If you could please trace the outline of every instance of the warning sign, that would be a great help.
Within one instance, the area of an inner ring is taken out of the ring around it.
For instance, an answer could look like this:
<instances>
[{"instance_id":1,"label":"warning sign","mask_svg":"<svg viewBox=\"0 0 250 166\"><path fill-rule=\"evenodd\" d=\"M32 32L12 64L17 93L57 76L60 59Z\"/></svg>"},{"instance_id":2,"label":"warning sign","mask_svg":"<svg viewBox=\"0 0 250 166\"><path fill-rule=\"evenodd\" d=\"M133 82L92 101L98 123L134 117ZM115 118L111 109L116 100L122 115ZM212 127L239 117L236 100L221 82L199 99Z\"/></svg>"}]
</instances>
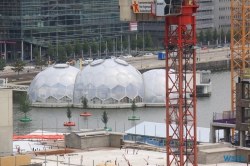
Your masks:
<instances>
[{"instance_id":1,"label":"warning sign","mask_svg":"<svg viewBox=\"0 0 250 166\"><path fill-rule=\"evenodd\" d=\"M132 4L134 13L151 13L151 5L153 2L153 0L147 0L149 1L145 0L140 0L142 1L136 0L132 0Z\"/></svg>"}]
</instances>

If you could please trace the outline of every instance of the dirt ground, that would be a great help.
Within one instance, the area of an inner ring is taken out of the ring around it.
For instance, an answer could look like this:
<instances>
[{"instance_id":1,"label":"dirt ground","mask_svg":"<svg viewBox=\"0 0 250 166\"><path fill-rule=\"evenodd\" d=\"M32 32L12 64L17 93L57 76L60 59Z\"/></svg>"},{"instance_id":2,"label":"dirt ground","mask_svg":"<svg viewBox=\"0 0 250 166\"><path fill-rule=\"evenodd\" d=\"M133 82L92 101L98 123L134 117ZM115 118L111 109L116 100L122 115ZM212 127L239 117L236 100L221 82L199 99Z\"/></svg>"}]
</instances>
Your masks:
<instances>
[{"instance_id":1,"label":"dirt ground","mask_svg":"<svg viewBox=\"0 0 250 166\"><path fill-rule=\"evenodd\" d=\"M19 77L18 74L12 71L4 71L0 72L0 78L4 78L4 79L8 78L8 83L20 82L20 84L26 84L21 82L25 81L29 81L32 82L30 81L34 79L34 77L41 71L34 71L26 72L28 71L23 71L19 73Z\"/></svg>"}]
</instances>

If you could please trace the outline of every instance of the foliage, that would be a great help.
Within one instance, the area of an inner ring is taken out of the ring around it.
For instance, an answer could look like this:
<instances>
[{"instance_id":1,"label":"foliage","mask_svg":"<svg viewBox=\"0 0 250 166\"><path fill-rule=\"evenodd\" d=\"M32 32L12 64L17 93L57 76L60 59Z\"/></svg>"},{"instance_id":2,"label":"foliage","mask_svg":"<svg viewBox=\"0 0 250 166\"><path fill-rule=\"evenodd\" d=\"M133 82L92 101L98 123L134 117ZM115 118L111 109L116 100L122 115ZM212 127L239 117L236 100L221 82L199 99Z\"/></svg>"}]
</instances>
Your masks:
<instances>
[{"instance_id":1,"label":"foliage","mask_svg":"<svg viewBox=\"0 0 250 166\"><path fill-rule=\"evenodd\" d=\"M37 66L40 67L40 68L42 72L42 67L46 65L46 62L44 58L40 56L37 57L37 59L36 57L34 62L36 67Z\"/></svg>"},{"instance_id":2,"label":"foliage","mask_svg":"<svg viewBox=\"0 0 250 166\"><path fill-rule=\"evenodd\" d=\"M229 41L230 43L231 39L231 30L229 28L226 35L227 41Z\"/></svg>"},{"instance_id":3,"label":"foliage","mask_svg":"<svg viewBox=\"0 0 250 166\"><path fill-rule=\"evenodd\" d=\"M47 53L51 58L51 60L54 56L54 49L52 45L52 42L50 41L48 46Z\"/></svg>"},{"instance_id":4,"label":"foliage","mask_svg":"<svg viewBox=\"0 0 250 166\"><path fill-rule=\"evenodd\" d=\"M152 39L150 34L148 33L150 32L147 32L145 38L145 47L147 48L151 48L153 45Z\"/></svg>"},{"instance_id":5,"label":"foliage","mask_svg":"<svg viewBox=\"0 0 250 166\"><path fill-rule=\"evenodd\" d=\"M88 106L88 100L85 96L82 100L83 107L85 110Z\"/></svg>"},{"instance_id":6,"label":"foliage","mask_svg":"<svg viewBox=\"0 0 250 166\"><path fill-rule=\"evenodd\" d=\"M29 97L26 93L24 96L20 96L19 99L19 105L18 109L25 114L25 119L26 117L26 113L30 111L32 109L31 105L32 103L29 99Z\"/></svg>"},{"instance_id":7,"label":"foliage","mask_svg":"<svg viewBox=\"0 0 250 166\"><path fill-rule=\"evenodd\" d=\"M224 39L225 37L225 32L223 28L221 30L221 39L220 37L221 42L220 42L221 44Z\"/></svg>"},{"instance_id":8,"label":"foliage","mask_svg":"<svg viewBox=\"0 0 250 166\"><path fill-rule=\"evenodd\" d=\"M86 55L88 53L90 49L89 43L86 38L85 40L84 38L84 42L82 46L83 51Z\"/></svg>"},{"instance_id":9,"label":"foliage","mask_svg":"<svg viewBox=\"0 0 250 166\"><path fill-rule=\"evenodd\" d=\"M131 41L131 49L134 50L135 50L137 45L137 41L135 36L132 36Z\"/></svg>"},{"instance_id":10,"label":"foliage","mask_svg":"<svg viewBox=\"0 0 250 166\"><path fill-rule=\"evenodd\" d=\"M219 36L219 35L216 28L214 28L213 35L213 39L214 41L218 40Z\"/></svg>"},{"instance_id":11,"label":"foliage","mask_svg":"<svg viewBox=\"0 0 250 166\"><path fill-rule=\"evenodd\" d=\"M0 59L0 70L3 70L6 65L5 59Z\"/></svg>"},{"instance_id":12,"label":"foliage","mask_svg":"<svg viewBox=\"0 0 250 166\"><path fill-rule=\"evenodd\" d=\"M128 43L129 45L127 36L125 36L122 44L123 45L123 49L127 49L128 47Z\"/></svg>"},{"instance_id":13,"label":"foliage","mask_svg":"<svg viewBox=\"0 0 250 166\"><path fill-rule=\"evenodd\" d=\"M108 38L107 44L107 48L109 52L113 52L114 46L114 44L111 38Z\"/></svg>"},{"instance_id":14,"label":"foliage","mask_svg":"<svg viewBox=\"0 0 250 166\"><path fill-rule=\"evenodd\" d=\"M91 49L93 53L97 53L98 49L98 45L95 40L96 39L93 39L91 47Z\"/></svg>"},{"instance_id":15,"label":"foliage","mask_svg":"<svg viewBox=\"0 0 250 166\"><path fill-rule=\"evenodd\" d=\"M106 52L106 40L103 38L101 38L101 48L100 53L104 52L105 50Z\"/></svg>"},{"instance_id":16,"label":"foliage","mask_svg":"<svg viewBox=\"0 0 250 166\"><path fill-rule=\"evenodd\" d=\"M57 58L57 63L64 63L68 60L67 59L64 47L60 44L62 43L59 43L58 46L57 50L58 48L58 58L57 56L58 60Z\"/></svg>"},{"instance_id":17,"label":"foliage","mask_svg":"<svg viewBox=\"0 0 250 166\"><path fill-rule=\"evenodd\" d=\"M76 55L80 55L82 50L82 46L78 39L76 39L74 47L74 51Z\"/></svg>"},{"instance_id":18,"label":"foliage","mask_svg":"<svg viewBox=\"0 0 250 166\"><path fill-rule=\"evenodd\" d=\"M121 50L121 37L117 37L117 51Z\"/></svg>"},{"instance_id":19,"label":"foliage","mask_svg":"<svg viewBox=\"0 0 250 166\"><path fill-rule=\"evenodd\" d=\"M13 64L13 68L11 68L13 71L18 72L18 78L19 76L19 72L24 70L25 63L21 60L20 59L16 59L14 63Z\"/></svg>"},{"instance_id":20,"label":"foliage","mask_svg":"<svg viewBox=\"0 0 250 166\"><path fill-rule=\"evenodd\" d=\"M70 56L73 52L73 48L70 42L71 41L67 41L67 43L65 47L66 56Z\"/></svg>"},{"instance_id":21,"label":"foliage","mask_svg":"<svg viewBox=\"0 0 250 166\"><path fill-rule=\"evenodd\" d=\"M202 42L204 41L204 34L202 28L199 33L199 41Z\"/></svg>"},{"instance_id":22,"label":"foliage","mask_svg":"<svg viewBox=\"0 0 250 166\"><path fill-rule=\"evenodd\" d=\"M135 100L132 101L131 109L133 112L133 116L134 114L135 110L136 112L137 106L135 102Z\"/></svg>"},{"instance_id":23,"label":"foliage","mask_svg":"<svg viewBox=\"0 0 250 166\"><path fill-rule=\"evenodd\" d=\"M105 125L105 127L107 127L108 119L109 121L108 114L104 109L102 116L101 121L102 119L102 121Z\"/></svg>"},{"instance_id":24,"label":"foliage","mask_svg":"<svg viewBox=\"0 0 250 166\"><path fill-rule=\"evenodd\" d=\"M212 33L210 28L206 30L206 35L205 33L206 41L211 41L212 37Z\"/></svg>"},{"instance_id":25,"label":"foliage","mask_svg":"<svg viewBox=\"0 0 250 166\"><path fill-rule=\"evenodd\" d=\"M40 53L39 52L38 46L37 44L33 51L33 55L35 56L36 59L38 57Z\"/></svg>"},{"instance_id":26,"label":"foliage","mask_svg":"<svg viewBox=\"0 0 250 166\"><path fill-rule=\"evenodd\" d=\"M138 33L137 40L137 47L140 49L144 48L143 47L143 39L141 35L139 34Z\"/></svg>"},{"instance_id":27,"label":"foliage","mask_svg":"<svg viewBox=\"0 0 250 166\"><path fill-rule=\"evenodd\" d=\"M71 106L67 106L67 116L69 120L69 123L72 116L72 113L70 107Z\"/></svg>"}]
</instances>

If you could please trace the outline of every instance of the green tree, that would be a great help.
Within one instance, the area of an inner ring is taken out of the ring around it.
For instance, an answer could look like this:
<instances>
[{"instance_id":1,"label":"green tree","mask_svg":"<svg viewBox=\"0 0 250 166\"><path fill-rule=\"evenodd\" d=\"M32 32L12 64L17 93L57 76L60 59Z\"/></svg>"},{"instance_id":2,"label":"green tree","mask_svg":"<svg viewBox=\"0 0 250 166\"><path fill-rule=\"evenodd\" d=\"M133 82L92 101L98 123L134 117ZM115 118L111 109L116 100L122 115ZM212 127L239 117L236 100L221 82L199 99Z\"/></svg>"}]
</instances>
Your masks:
<instances>
[{"instance_id":1,"label":"green tree","mask_svg":"<svg viewBox=\"0 0 250 166\"><path fill-rule=\"evenodd\" d=\"M148 33L150 32L147 32L145 38L145 48L151 48L153 45L152 39L150 34Z\"/></svg>"},{"instance_id":2,"label":"green tree","mask_svg":"<svg viewBox=\"0 0 250 166\"><path fill-rule=\"evenodd\" d=\"M206 40L207 41L211 41L212 37L212 33L210 28L206 30L206 36L205 34Z\"/></svg>"},{"instance_id":3,"label":"green tree","mask_svg":"<svg viewBox=\"0 0 250 166\"><path fill-rule=\"evenodd\" d=\"M143 39L141 35L139 34L138 33L137 42L137 47L140 49L144 48L143 47Z\"/></svg>"},{"instance_id":4,"label":"green tree","mask_svg":"<svg viewBox=\"0 0 250 166\"><path fill-rule=\"evenodd\" d=\"M35 57L34 65L35 63L35 66L40 68L42 72L42 67L46 65L46 62L44 58L40 56L39 55L36 59Z\"/></svg>"},{"instance_id":5,"label":"green tree","mask_svg":"<svg viewBox=\"0 0 250 166\"><path fill-rule=\"evenodd\" d=\"M93 39L91 47L91 49L94 54L97 53L98 49L98 45L95 40L96 39Z\"/></svg>"},{"instance_id":6,"label":"green tree","mask_svg":"<svg viewBox=\"0 0 250 166\"><path fill-rule=\"evenodd\" d=\"M128 43L129 45L127 36L125 36L122 44L123 44L123 49L127 49L128 47Z\"/></svg>"},{"instance_id":7,"label":"green tree","mask_svg":"<svg viewBox=\"0 0 250 166\"><path fill-rule=\"evenodd\" d=\"M65 47L66 56L70 56L73 52L73 48L70 42L71 41L67 41L67 43Z\"/></svg>"},{"instance_id":8,"label":"green tree","mask_svg":"<svg viewBox=\"0 0 250 166\"><path fill-rule=\"evenodd\" d=\"M82 100L83 108L85 112L88 107L88 100L85 96Z\"/></svg>"},{"instance_id":9,"label":"green tree","mask_svg":"<svg viewBox=\"0 0 250 166\"><path fill-rule=\"evenodd\" d=\"M134 50L135 50L137 45L137 41L135 36L132 36L131 41L131 49Z\"/></svg>"},{"instance_id":10,"label":"green tree","mask_svg":"<svg viewBox=\"0 0 250 166\"><path fill-rule=\"evenodd\" d=\"M217 31L217 28L214 28L213 35L213 40L216 41L218 40L219 35Z\"/></svg>"},{"instance_id":11,"label":"green tree","mask_svg":"<svg viewBox=\"0 0 250 166\"><path fill-rule=\"evenodd\" d=\"M86 38L85 40L84 38L84 42L82 48L84 53L87 55L87 53L88 53L90 49L89 43Z\"/></svg>"},{"instance_id":12,"label":"green tree","mask_svg":"<svg viewBox=\"0 0 250 166\"><path fill-rule=\"evenodd\" d=\"M18 73L18 80L19 78L19 72L24 70L25 63L21 60L20 59L16 59L14 63L13 64L13 68L11 68L12 70Z\"/></svg>"},{"instance_id":13,"label":"green tree","mask_svg":"<svg viewBox=\"0 0 250 166\"><path fill-rule=\"evenodd\" d=\"M229 41L230 43L231 39L231 30L229 28L226 35L227 41Z\"/></svg>"},{"instance_id":14,"label":"green tree","mask_svg":"<svg viewBox=\"0 0 250 166\"><path fill-rule=\"evenodd\" d=\"M221 39L220 43L222 43L223 40L224 42L225 36L225 32L223 28L222 27L220 34L221 32L221 36L220 41Z\"/></svg>"},{"instance_id":15,"label":"green tree","mask_svg":"<svg viewBox=\"0 0 250 166\"><path fill-rule=\"evenodd\" d=\"M74 47L74 51L76 55L80 55L82 50L82 46L78 39L76 39Z\"/></svg>"},{"instance_id":16,"label":"green tree","mask_svg":"<svg viewBox=\"0 0 250 166\"><path fill-rule=\"evenodd\" d=\"M111 38L108 38L107 45L108 48L107 48L109 52L113 52L114 44Z\"/></svg>"},{"instance_id":17,"label":"green tree","mask_svg":"<svg viewBox=\"0 0 250 166\"><path fill-rule=\"evenodd\" d=\"M66 63L67 59L64 47L60 44L62 43L59 43L58 46L58 58L57 56L58 60L57 58L57 63Z\"/></svg>"},{"instance_id":18,"label":"green tree","mask_svg":"<svg viewBox=\"0 0 250 166\"><path fill-rule=\"evenodd\" d=\"M137 104L136 106L135 100L132 101L131 110L133 111L133 115L134 117L134 112L135 112L137 108Z\"/></svg>"},{"instance_id":19,"label":"green tree","mask_svg":"<svg viewBox=\"0 0 250 166\"><path fill-rule=\"evenodd\" d=\"M69 120L69 123L72 116L72 113L70 107L71 106L67 106L67 116Z\"/></svg>"},{"instance_id":20,"label":"green tree","mask_svg":"<svg viewBox=\"0 0 250 166\"><path fill-rule=\"evenodd\" d=\"M200 42L204 42L204 34L202 28L199 33L199 40Z\"/></svg>"},{"instance_id":21,"label":"green tree","mask_svg":"<svg viewBox=\"0 0 250 166\"><path fill-rule=\"evenodd\" d=\"M37 44L33 51L33 55L35 56L36 59L39 55L40 56L38 45Z\"/></svg>"},{"instance_id":22,"label":"green tree","mask_svg":"<svg viewBox=\"0 0 250 166\"><path fill-rule=\"evenodd\" d=\"M119 37L117 37L117 50L121 50L121 38Z\"/></svg>"},{"instance_id":23,"label":"green tree","mask_svg":"<svg viewBox=\"0 0 250 166\"><path fill-rule=\"evenodd\" d=\"M108 114L106 111L103 111L102 118L101 119L104 124L105 124L105 129L107 127L108 119L109 121Z\"/></svg>"},{"instance_id":24,"label":"green tree","mask_svg":"<svg viewBox=\"0 0 250 166\"><path fill-rule=\"evenodd\" d=\"M52 59L54 56L54 49L52 45L52 42L50 41L48 46L47 53L50 57Z\"/></svg>"},{"instance_id":25,"label":"green tree","mask_svg":"<svg viewBox=\"0 0 250 166\"><path fill-rule=\"evenodd\" d=\"M31 105L32 103L29 99L29 97L26 93L24 97L23 95L19 97L19 105L18 109L25 114L25 118L27 118L26 113L27 115L27 111L28 112L32 109Z\"/></svg>"},{"instance_id":26,"label":"green tree","mask_svg":"<svg viewBox=\"0 0 250 166\"><path fill-rule=\"evenodd\" d=\"M104 38L101 38L101 48L100 53L104 52L106 49L106 43L104 42L106 42Z\"/></svg>"},{"instance_id":27,"label":"green tree","mask_svg":"<svg viewBox=\"0 0 250 166\"><path fill-rule=\"evenodd\" d=\"M0 59L0 70L4 70L4 68L6 65L5 59Z\"/></svg>"}]
</instances>

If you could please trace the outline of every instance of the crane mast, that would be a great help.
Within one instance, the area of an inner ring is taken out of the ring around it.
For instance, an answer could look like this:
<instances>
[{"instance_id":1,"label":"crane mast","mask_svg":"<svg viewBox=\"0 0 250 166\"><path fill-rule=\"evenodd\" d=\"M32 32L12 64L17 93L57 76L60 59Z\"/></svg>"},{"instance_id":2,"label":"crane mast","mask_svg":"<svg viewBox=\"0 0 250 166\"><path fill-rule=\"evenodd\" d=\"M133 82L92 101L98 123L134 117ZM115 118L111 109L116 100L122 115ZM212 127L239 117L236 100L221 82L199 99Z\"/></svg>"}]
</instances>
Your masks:
<instances>
[{"instance_id":1,"label":"crane mast","mask_svg":"<svg viewBox=\"0 0 250 166\"><path fill-rule=\"evenodd\" d=\"M174 164L179 166L183 166L188 163L197 166L197 150L196 129L197 125L196 120L197 116L196 111L196 53L195 49L196 39L196 32L195 13L197 13L198 6L195 0L165 0L165 4L161 5L162 2L158 1L151 6L152 10L152 15L156 16L165 16L165 38L164 42L166 51L166 134L167 166ZM175 75L174 79L170 77L173 73ZM165 6L164 11L162 11L163 7L161 6ZM170 73L170 69L174 69ZM171 97L176 96L178 97Z\"/></svg>"},{"instance_id":2,"label":"crane mast","mask_svg":"<svg viewBox=\"0 0 250 166\"><path fill-rule=\"evenodd\" d=\"M250 0L231 0L231 47L230 45L231 51L231 108L232 110L236 110L236 84L238 80L238 78L242 78L242 71L243 73L246 67L247 69L250 65L250 46L249 48L250 40L250 26L249 22L250 14Z\"/></svg>"}]
</instances>

